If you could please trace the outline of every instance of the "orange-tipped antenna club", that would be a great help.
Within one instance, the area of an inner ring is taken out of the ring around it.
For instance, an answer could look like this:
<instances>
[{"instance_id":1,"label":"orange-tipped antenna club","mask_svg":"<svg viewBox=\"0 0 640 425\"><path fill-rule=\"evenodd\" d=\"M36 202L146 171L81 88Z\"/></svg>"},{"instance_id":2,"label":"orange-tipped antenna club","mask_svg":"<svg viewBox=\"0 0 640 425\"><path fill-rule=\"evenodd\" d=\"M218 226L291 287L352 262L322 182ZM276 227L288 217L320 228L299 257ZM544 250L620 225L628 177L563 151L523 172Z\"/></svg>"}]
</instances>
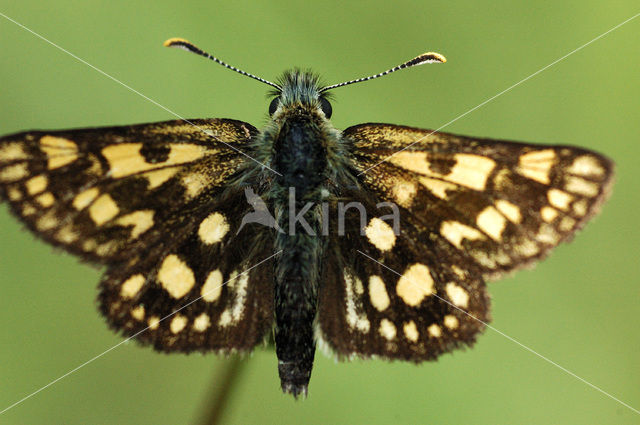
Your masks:
<instances>
[{"instance_id":1,"label":"orange-tipped antenna club","mask_svg":"<svg viewBox=\"0 0 640 425\"><path fill-rule=\"evenodd\" d=\"M446 59L443 55L433 52L427 52L386 71L370 76L328 86L324 87L320 90L321 93L325 91L344 86L378 78L399 70L419 65L430 63L445 63Z\"/></svg>"},{"instance_id":2,"label":"orange-tipped antenna club","mask_svg":"<svg viewBox=\"0 0 640 425\"><path fill-rule=\"evenodd\" d=\"M267 80L239 69L226 63L206 52L197 47L185 39L179 38L171 38L162 43L166 47L170 47L179 48L199 55L209 59L229 69L264 83L274 87L281 92L282 88L280 86Z\"/></svg>"}]
</instances>

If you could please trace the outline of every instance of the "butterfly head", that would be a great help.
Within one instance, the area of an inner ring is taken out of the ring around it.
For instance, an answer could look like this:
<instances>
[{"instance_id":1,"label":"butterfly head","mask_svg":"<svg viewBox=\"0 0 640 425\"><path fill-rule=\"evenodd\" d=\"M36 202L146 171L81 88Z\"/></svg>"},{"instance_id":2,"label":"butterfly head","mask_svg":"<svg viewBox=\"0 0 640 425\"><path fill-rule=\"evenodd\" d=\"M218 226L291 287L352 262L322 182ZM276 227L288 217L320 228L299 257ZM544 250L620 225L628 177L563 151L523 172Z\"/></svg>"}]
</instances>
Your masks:
<instances>
[{"instance_id":1,"label":"butterfly head","mask_svg":"<svg viewBox=\"0 0 640 425\"><path fill-rule=\"evenodd\" d=\"M276 119L285 114L297 114L302 113L307 114L311 113L316 114L322 113L326 119L330 119L332 112L332 108L327 94L322 92L318 76L310 71L303 71L298 69L294 69L285 72L280 79L280 88L275 90L271 93L274 97L269 106L269 114Z\"/></svg>"}]
</instances>

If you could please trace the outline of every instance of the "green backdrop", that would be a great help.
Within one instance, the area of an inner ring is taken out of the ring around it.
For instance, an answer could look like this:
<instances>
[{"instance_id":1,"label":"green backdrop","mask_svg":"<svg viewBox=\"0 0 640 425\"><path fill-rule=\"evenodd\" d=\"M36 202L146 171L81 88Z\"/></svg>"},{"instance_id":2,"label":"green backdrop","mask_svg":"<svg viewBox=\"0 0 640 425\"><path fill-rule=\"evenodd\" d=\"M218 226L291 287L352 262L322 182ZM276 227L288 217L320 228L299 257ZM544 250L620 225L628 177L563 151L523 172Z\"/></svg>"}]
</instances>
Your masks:
<instances>
[{"instance_id":1,"label":"green backdrop","mask_svg":"<svg viewBox=\"0 0 640 425\"><path fill-rule=\"evenodd\" d=\"M449 59L445 65L428 65L335 91L333 123L339 128L362 122L383 122L437 128L639 12L638 0L602 1L383 1L349 2L329 0L295 3L283 1L135 2L1 0L0 11L184 117L235 117L260 127L266 120L265 86L184 52L162 48L164 39L183 36L237 66L271 79L290 66L312 67L328 84L378 72L427 50L439 51ZM639 181L640 16L447 127L447 131L478 136L538 142L577 144L606 153L618 162L617 184L603 211L571 244L560 247L546 262L492 285L494 327L634 408L640 409ZM639 415L496 332L487 330L475 347L420 366L379 361L339 363L318 354L307 401L297 401L280 393L275 354L264 349L254 352L227 405L224 423L475 424L627 424L640 422ZM106 328L95 307L96 285L101 272L53 250L22 230L3 204L0 211L0 411L121 341ZM213 355L163 355L127 342L1 415L0 424L191 424L208 405L220 383L215 376L227 364ZM0 132L124 124L174 119L172 115L0 16Z\"/></svg>"}]
</instances>

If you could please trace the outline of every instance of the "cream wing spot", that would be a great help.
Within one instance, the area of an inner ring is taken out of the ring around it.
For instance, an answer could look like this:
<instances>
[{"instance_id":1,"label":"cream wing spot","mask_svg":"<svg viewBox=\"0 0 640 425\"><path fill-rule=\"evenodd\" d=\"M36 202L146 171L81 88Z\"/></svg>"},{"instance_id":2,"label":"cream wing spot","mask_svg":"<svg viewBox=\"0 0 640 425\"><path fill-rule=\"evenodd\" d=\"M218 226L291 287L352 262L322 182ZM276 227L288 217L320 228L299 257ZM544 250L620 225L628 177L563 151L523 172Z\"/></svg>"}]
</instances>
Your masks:
<instances>
[{"instance_id":1,"label":"cream wing spot","mask_svg":"<svg viewBox=\"0 0 640 425\"><path fill-rule=\"evenodd\" d=\"M4 145L0 147L0 162L9 162L11 161L28 159L28 155L24 148L22 144L18 142L13 142Z\"/></svg>"},{"instance_id":2,"label":"cream wing spot","mask_svg":"<svg viewBox=\"0 0 640 425\"><path fill-rule=\"evenodd\" d=\"M568 232L572 230L576 223L576 222L573 218L566 216L564 217L563 217L558 226L558 227L561 231Z\"/></svg>"},{"instance_id":3,"label":"cream wing spot","mask_svg":"<svg viewBox=\"0 0 640 425\"><path fill-rule=\"evenodd\" d=\"M499 213L497 209L491 206L489 206L477 215L476 223L480 229L481 229L493 239L497 241L500 241L506 225L506 220L503 215Z\"/></svg>"},{"instance_id":4,"label":"cream wing spot","mask_svg":"<svg viewBox=\"0 0 640 425\"><path fill-rule=\"evenodd\" d=\"M47 135L40 138L40 149L48 156L48 167L50 170L62 167L78 159L78 148L77 144L70 140L64 138Z\"/></svg>"},{"instance_id":5,"label":"cream wing spot","mask_svg":"<svg viewBox=\"0 0 640 425\"><path fill-rule=\"evenodd\" d=\"M184 315L176 314L171 321L170 326L170 331L174 334L176 334L182 331L186 326L188 322L188 318Z\"/></svg>"},{"instance_id":6,"label":"cream wing spot","mask_svg":"<svg viewBox=\"0 0 640 425\"><path fill-rule=\"evenodd\" d=\"M47 208L52 206L55 202L55 198L51 192L46 192L36 197L35 199L42 207Z\"/></svg>"},{"instance_id":7,"label":"cream wing spot","mask_svg":"<svg viewBox=\"0 0 640 425\"><path fill-rule=\"evenodd\" d=\"M569 205L573 199L573 196L561 190L557 189L550 189L547 193L547 197L550 205L561 210L565 211L568 209Z\"/></svg>"},{"instance_id":8,"label":"cream wing spot","mask_svg":"<svg viewBox=\"0 0 640 425\"><path fill-rule=\"evenodd\" d=\"M75 196L72 202L73 207L77 210L82 210L88 206L96 199L99 194L99 189L94 187L81 192Z\"/></svg>"},{"instance_id":9,"label":"cream wing spot","mask_svg":"<svg viewBox=\"0 0 640 425\"><path fill-rule=\"evenodd\" d=\"M43 192L46 188L48 184L48 178L44 175L40 175L27 180L25 184L27 191L30 195L34 195Z\"/></svg>"},{"instance_id":10,"label":"cream wing spot","mask_svg":"<svg viewBox=\"0 0 640 425\"><path fill-rule=\"evenodd\" d=\"M426 152L419 152L401 151L388 158L388 161L397 166L406 170L428 175L433 174L429 167L429 163Z\"/></svg>"},{"instance_id":11,"label":"cream wing spot","mask_svg":"<svg viewBox=\"0 0 640 425\"><path fill-rule=\"evenodd\" d=\"M206 187L210 185L210 181L205 174L198 172L192 172L182 177L181 183L185 187L186 193L186 197L190 199L194 198L200 194Z\"/></svg>"},{"instance_id":12,"label":"cream wing spot","mask_svg":"<svg viewBox=\"0 0 640 425\"><path fill-rule=\"evenodd\" d=\"M557 158L555 151L552 149L545 149L543 150L538 150L526 153L519 157L519 164L517 170L518 173L528 178L543 184L549 184L550 180L549 173Z\"/></svg>"},{"instance_id":13,"label":"cream wing spot","mask_svg":"<svg viewBox=\"0 0 640 425\"><path fill-rule=\"evenodd\" d=\"M385 284L380 276L374 275L369 278L369 295L371 303L377 311L383 311L390 306L390 300L387 292Z\"/></svg>"},{"instance_id":14,"label":"cream wing spot","mask_svg":"<svg viewBox=\"0 0 640 425\"><path fill-rule=\"evenodd\" d=\"M370 242L373 245L382 252L390 250L395 244L396 236L391 226L382 220L376 217L376 218L371 219L368 225L365 229L365 234Z\"/></svg>"},{"instance_id":15,"label":"cream wing spot","mask_svg":"<svg viewBox=\"0 0 640 425\"><path fill-rule=\"evenodd\" d=\"M363 333L369 332L370 328L370 323L366 315L363 311L361 303L356 296L358 286L359 287L363 287L361 280L349 271L345 269L343 273L345 282L346 312L346 320L348 325L351 329L355 329Z\"/></svg>"},{"instance_id":16,"label":"cream wing spot","mask_svg":"<svg viewBox=\"0 0 640 425\"><path fill-rule=\"evenodd\" d=\"M224 237L230 229L230 227L224 215L218 212L214 212L202 221L198 230L198 234L202 242L210 245L222 241Z\"/></svg>"},{"instance_id":17,"label":"cream wing spot","mask_svg":"<svg viewBox=\"0 0 640 425\"><path fill-rule=\"evenodd\" d=\"M459 325L459 321L458 320L455 316L451 315L446 315L443 320L443 322L444 326L451 330L457 329Z\"/></svg>"},{"instance_id":18,"label":"cream wing spot","mask_svg":"<svg viewBox=\"0 0 640 425\"><path fill-rule=\"evenodd\" d=\"M557 217L559 213L558 210L548 206L544 206L546 207L541 208L540 212L542 219L546 222L551 222Z\"/></svg>"},{"instance_id":19,"label":"cream wing spot","mask_svg":"<svg viewBox=\"0 0 640 425\"><path fill-rule=\"evenodd\" d=\"M392 195L398 204L404 207L409 207L412 203L415 196L417 192L417 185L412 182L404 180L397 183L393 182L391 183L392 187Z\"/></svg>"},{"instance_id":20,"label":"cream wing spot","mask_svg":"<svg viewBox=\"0 0 640 425\"><path fill-rule=\"evenodd\" d=\"M99 226L109 221L118 215L119 209L116 203L109 194L103 194L94 201L89 208L89 214L92 220Z\"/></svg>"},{"instance_id":21,"label":"cream wing spot","mask_svg":"<svg viewBox=\"0 0 640 425\"><path fill-rule=\"evenodd\" d=\"M455 191L458 187L454 184L442 180L426 177L420 177L419 180L420 184L426 188L430 193L439 198L445 200L447 199L447 191Z\"/></svg>"},{"instance_id":22,"label":"cream wing spot","mask_svg":"<svg viewBox=\"0 0 640 425\"><path fill-rule=\"evenodd\" d=\"M223 277L221 271L217 269L211 272L210 272L201 290L201 296L204 301L208 302L212 302L216 301L219 297L221 293L222 289Z\"/></svg>"},{"instance_id":23,"label":"cream wing spot","mask_svg":"<svg viewBox=\"0 0 640 425\"><path fill-rule=\"evenodd\" d=\"M207 313L203 313L196 317L196 318L193 323L193 329L197 332L204 332L210 325L211 324L209 315L205 314Z\"/></svg>"},{"instance_id":24,"label":"cream wing spot","mask_svg":"<svg viewBox=\"0 0 640 425\"><path fill-rule=\"evenodd\" d=\"M592 182L586 180L580 177L572 176L566 176L565 179L565 189L570 192L589 197L595 197L598 193L598 185Z\"/></svg>"},{"instance_id":25,"label":"cream wing spot","mask_svg":"<svg viewBox=\"0 0 640 425\"><path fill-rule=\"evenodd\" d=\"M394 339L396 336L397 331L395 325L389 320L385 318L381 320L379 327L379 332L381 336L390 341Z\"/></svg>"},{"instance_id":26,"label":"cream wing spot","mask_svg":"<svg viewBox=\"0 0 640 425\"><path fill-rule=\"evenodd\" d=\"M404 324L403 328L404 334L406 338L407 339L412 342L417 342L419 337L419 332L415 323L413 320L410 321Z\"/></svg>"},{"instance_id":27,"label":"cream wing spot","mask_svg":"<svg viewBox=\"0 0 640 425\"><path fill-rule=\"evenodd\" d=\"M584 176L596 176L598 177L604 175L605 171L596 158L590 155L582 155L574 160L572 164L567 170L569 172L573 174Z\"/></svg>"},{"instance_id":28,"label":"cream wing spot","mask_svg":"<svg viewBox=\"0 0 640 425\"><path fill-rule=\"evenodd\" d=\"M459 249L463 249L461 243L463 239L474 240L484 239L484 236L481 232L474 228L461 223L457 221L445 221L441 223L440 232L446 239Z\"/></svg>"},{"instance_id":29,"label":"cream wing spot","mask_svg":"<svg viewBox=\"0 0 640 425\"><path fill-rule=\"evenodd\" d=\"M435 324L431 324L427 329L428 332L430 336L437 338L439 338L442 334L442 330L440 326L434 323Z\"/></svg>"},{"instance_id":30,"label":"cream wing spot","mask_svg":"<svg viewBox=\"0 0 640 425\"><path fill-rule=\"evenodd\" d=\"M7 189L7 193L9 200L13 201L17 201L22 199L23 195L21 191L21 190L16 187L10 187Z\"/></svg>"},{"instance_id":31,"label":"cream wing spot","mask_svg":"<svg viewBox=\"0 0 640 425\"><path fill-rule=\"evenodd\" d=\"M148 320L148 325L149 329L154 330L158 329L160 321L160 318L157 316L150 316Z\"/></svg>"},{"instance_id":32,"label":"cream wing spot","mask_svg":"<svg viewBox=\"0 0 640 425\"><path fill-rule=\"evenodd\" d=\"M20 180L28 176L28 167L26 162L8 166L4 168L0 171L0 181L5 182L11 182Z\"/></svg>"},{"instance_id":33,"label":"cream wing spot","mask_svg":"<svg viewBox=\"0 0 640 425\"><path fill-rule=\"evenodd\" d=\"M145 314L145 310L144 306L140 305L136 307L132 309L131 309L130 313L133 318L139 321L140 321L144 320Z\"/></svg>"},{"instance_id":34,"label":"cream wing spot","mask_svg":"<svg viewBox=\"0 0 640 425\"><path fill-rule=\"evenodd\" d=\"M152 227L154 223L153 217L154 215L154 210L139 210L141 211L136 211L121 217L116 220L116 224L120 225L124 227L133 226L131 233L131 239L136 239Z\"/></svg>"},{"instance_id":35,"label":"cream wing spot","mask_svg":"<svg viewBox=\"0 0 640 425\"><path fill-rule=\"evenodd\" d=\"M175 254L169 254L163 261L158 273L158 279L165 290L174 298L179 299L183 297L192 289L195 284L195 278L192 270Z\"/></svg>"},{"instance_id":36,"label":"cream wing spot","mask_svg":"<svg viewBox=\"0 0 640 425\"><path fill-rule=\"evenodd\" d=\"M141 274L137 274L128 278L121 286L120 293L120 297L124 299L130 299L135 297L143 286L145 282L145 277Z\"/></svg>"},{"instance_id":37,"label":"cream wing spot","mask_svg":"<svg viewBox=\"0 0 640 425\"><path fill-rule=\"evenodd\" d=\"M449 174L445 176L447 180L475 190L484 190L486 186L486 182L496 165L495 161L489 158L483 156L471 154L456 154L454 157L457 162L452 168Z\"/></svg>"},{"instance_id":38,"label":"cream wing spot","mask_svg":"<svg viewBox=\"0 0 640 425\"><path fill-rule=\"evenodd\" d=\"M461 287L452 282L446 283L445 290L448 297L451 301L456 307L464 308L468 308L469 295L467 291Z\"/></svg>"},{"instance_id":39,"label":"cream wing spot","mask_svg":"<svg viewBox=\"0 0 640 425\"><path fill-rule=\"evenodd\" d=\"M408 267L399 279L396 286L396 292L401 299L409 306L416 306L420 304L425 297L435 294L434 281L427 266L423 264L417 263Z\"/></svg>"},{"instance_id":40,"label":"cream wing spot","mask_svg":"<svg viewBox=\"0 0 640 425\"><path fill-rule=\"evenodd\" d=\"M154 189L160 186L171 178L180 171L180 167L172 167L170 168L164 168L144 173L142 176L148 180L148 189Z\"/></svg>"},{"instance_id":41,"label":"cream wing spot","mask_svg":"<svg viewBox=\"0 0 640 425\"><path fill-rule=\"evenodd\" d=\"M517 224L521 222L522 218L521 212L519 207L508 201L504 200L499 200L495 202L495 204L497 209L508 219L512 222Z\"/></svg>"}]
</instances>

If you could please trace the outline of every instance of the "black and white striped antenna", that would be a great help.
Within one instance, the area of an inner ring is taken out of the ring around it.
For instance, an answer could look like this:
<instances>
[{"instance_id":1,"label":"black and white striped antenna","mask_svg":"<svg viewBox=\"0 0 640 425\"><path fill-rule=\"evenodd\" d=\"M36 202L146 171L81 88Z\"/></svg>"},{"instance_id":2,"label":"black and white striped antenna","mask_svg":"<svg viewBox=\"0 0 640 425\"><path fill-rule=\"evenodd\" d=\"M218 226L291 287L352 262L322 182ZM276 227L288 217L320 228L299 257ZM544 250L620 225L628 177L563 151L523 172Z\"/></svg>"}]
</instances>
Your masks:
<instances>
[{"instance_id":1,"label":"black and white striped antenna","mask_svg":"<svg viewBox=\"0 0 640 425\"><path fill-rule=\"evenodd\" d=\"M380 73L366 77L356 79L332 85L321 88L319 91L321 93L325 91L344 86L374 79L381 77L399 70L415 66L430 63L445 63L446 59L443 55L433 52L428 52L418 56L395 67Z\"/></svg>"},{"instance_id":2,"label":"black and white striped antenna","mask_svg":"<svg viewBox=\"0 0 640 425\"><path fill-rule=\"evenodd\" d=\"M281 91L282 87L274 83L262 78L239 69L233 66L228 64L206 52L200 49L185 39L177 38L172 38L167 40L162 44L166 47L171 47L180 48L207 58L229 69L264 83L269 85Z\"/></svg>"}]
</instances>

